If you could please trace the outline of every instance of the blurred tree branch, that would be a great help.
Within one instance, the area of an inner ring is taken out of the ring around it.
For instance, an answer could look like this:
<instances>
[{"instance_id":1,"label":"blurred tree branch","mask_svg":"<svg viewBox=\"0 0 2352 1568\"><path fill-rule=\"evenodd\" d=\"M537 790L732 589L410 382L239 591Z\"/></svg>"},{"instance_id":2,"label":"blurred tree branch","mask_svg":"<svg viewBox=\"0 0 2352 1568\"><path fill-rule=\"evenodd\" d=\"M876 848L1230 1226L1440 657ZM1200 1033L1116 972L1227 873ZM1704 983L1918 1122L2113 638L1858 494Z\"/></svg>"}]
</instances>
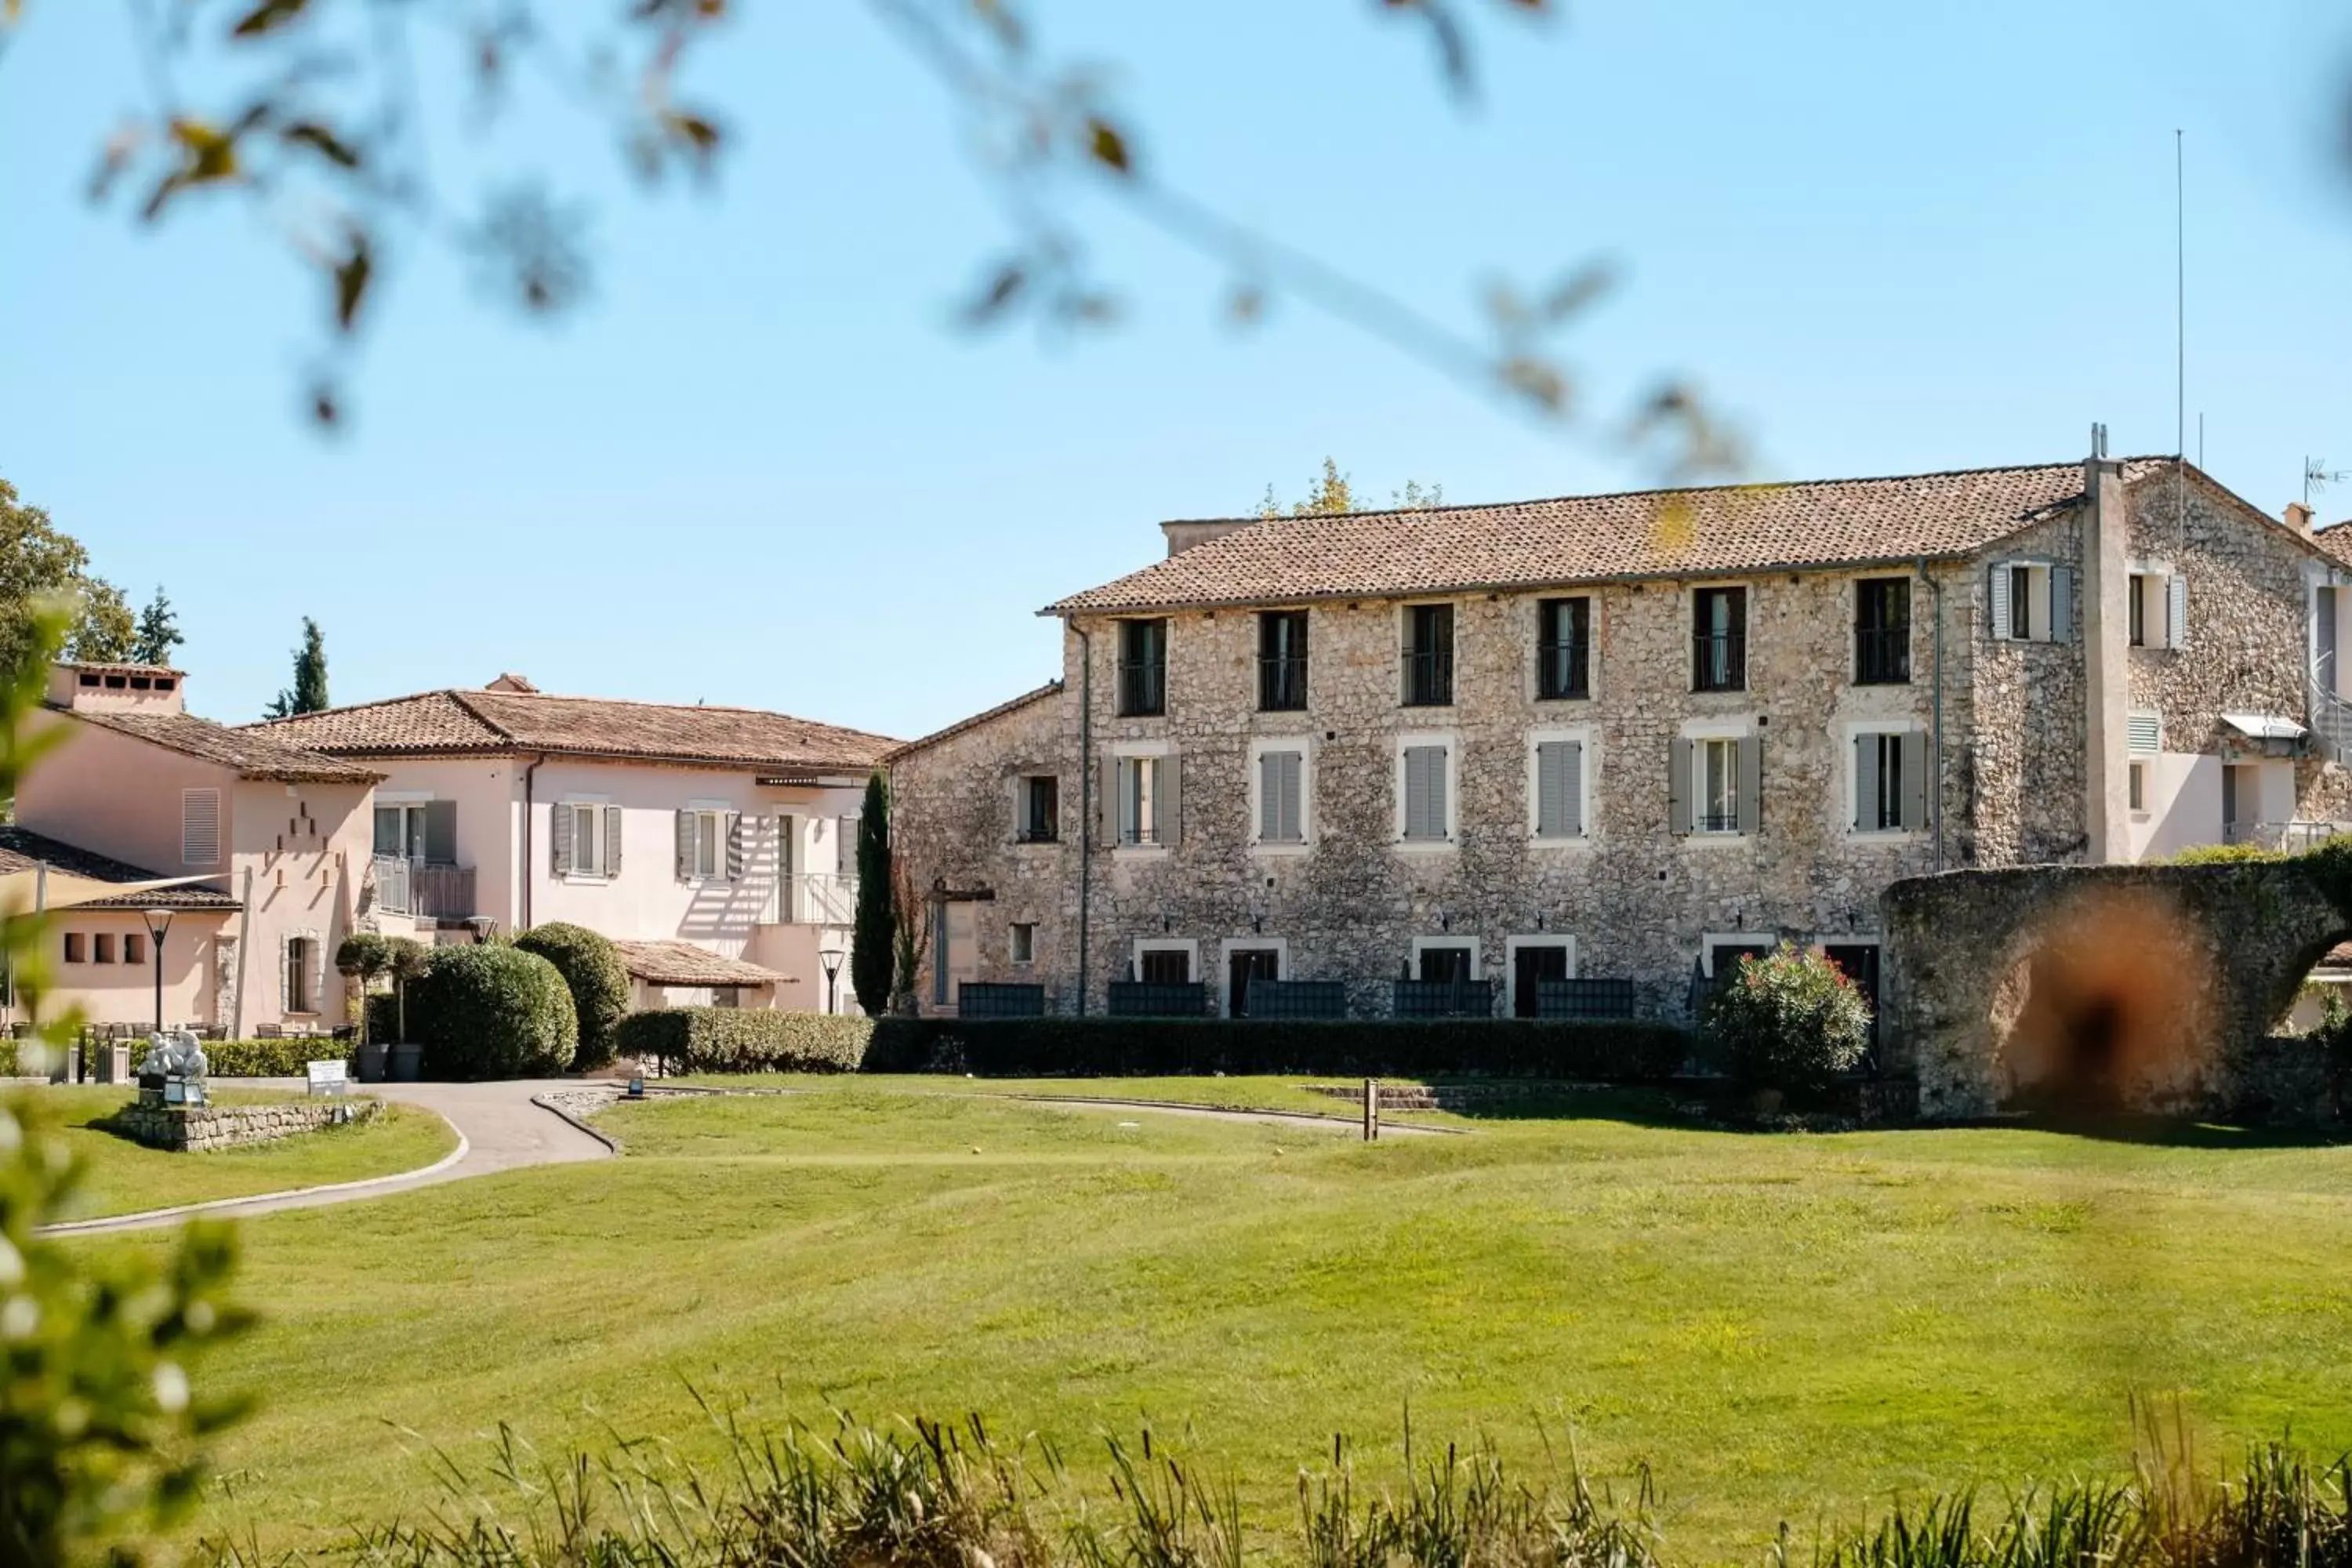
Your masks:
<instances>
[{"instance_id":1,"label":"blurred tree branch","mask_svg":"<svg viewBox=\"0 0 2352 1568\"><path fill-rule=\"evenodd\" d=\"M493 189L466 216L443 206L430 169L413 34L455 44L465 67L468 119L477 129L494 121L523 72L618 137L627 166L644 182L710 177L729 140L720 113L684 91L683 68L730 17L730 0L630 0L602 22L538 0L128 0L148 105L107 140L90 184L94 200L126 191L141 222L153 224L199 193L247 201L320 277L325 331L310 373L313 416L336 422L356 338L382 294L387 258L418 239L446 242L476 260L480 275L528 312L556 312L579 300L591 280L582 217L533 182ZM1258 321L1271 299L1286 295L1385 342L1453 379L1560 428L1594 426L1556 341L1611 285L1607 268L1587 261L1544 288L1487 287L1473 330L1454 327L1333 260L1255 231L1155 174L1140 131L1118 110L1101 69L1046 53L1024 0L859 0L948 94L1014 238L964 305L962 320L976 327L1024 317L1054 331L1099 328L1119 314L1113 291L1094 274L1069 197L1078 187L1107 193L1166 240L1217 264L1231 279L1224 314L1238 325ZM1729 471L1739 453L1687 388L1667 382L1644 396L1612 429L1673 479ZM1444 89L1465 101L1478 90L1473 11L1540 21L1559 9L1553 0L1363 0L1375 15L1418 27L1428 38ZM35 13L40 0L0 0L0 37ZM217 84L200 108L183 90L192 79Z\"/></svg>"}]
</instances>

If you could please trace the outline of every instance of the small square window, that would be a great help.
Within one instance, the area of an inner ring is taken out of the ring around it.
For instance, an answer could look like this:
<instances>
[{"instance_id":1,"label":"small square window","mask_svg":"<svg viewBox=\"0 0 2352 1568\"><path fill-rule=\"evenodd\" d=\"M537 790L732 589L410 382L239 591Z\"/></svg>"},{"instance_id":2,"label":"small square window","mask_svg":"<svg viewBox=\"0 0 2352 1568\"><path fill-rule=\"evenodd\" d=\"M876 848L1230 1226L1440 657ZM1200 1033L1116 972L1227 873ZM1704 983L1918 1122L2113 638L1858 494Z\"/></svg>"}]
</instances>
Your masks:
<instances>
[{"instance_id":1,"label":"small square window","mask_svg":"<svg viewBox=\"0 0 2352 1568\"><path fill-rule=\"evenodd\" d=\"M1034 963L1035 946L1035 922L1013 922L1010 927L1010 942L1011 962L1019 964Z\"/></svg>"},{"instance_id":2,"label":"small square window","mask_svg":"<svg viewBox=\"0 0 2352 1568\"><path fill-rule=\"evenodd\" d=\"M113 934L101 932L94 935L92 941L92 962L98 963L111 963L115 962L115 938Z\"/></svg>"},{"instance_id":3,"label":"small square window","mask_svg":"<svg viewBox=\"0 0 2352 1568\"><path fill-rule=\"evenodd\" d=\"M125 933L122 939L122 962L127 964L143 963L148 960L145 948L146 938L142 933Z\"/></svg>"},{"instance_id":4,"label":"small square window","mask_svg":"<svg viewBox=\"0 0 2352 1568\"><path fill-rule=\"evenodd\" d=\"M2127 774L2128 808L2135 813L2146 811L2145 799L2145 763L2135 762L2128 764Z\"/></svg>"},{"instance_id":5,"label":"small square window","mask_svg":"<svg viewBox=\"0 0 2352 1568\"><path fill-rule=\"evenodd\" d=\"M71 964L79 964L87 962L87 939L82 932L66 932L63 939L64 963Z\"/></svg>"},{"instance_id":6,"label":"small square window","mask_svg":"<svg viewBox=\"0 0 2352 1568\"><path fill-rule=\"evenodd\" d=\"M1017 838L1021 843L1050 843L1057 841L1059 822L1058 777L1049 774L1024 777L1019 782L1020 818Z\"/></svg>"}]
</instances>

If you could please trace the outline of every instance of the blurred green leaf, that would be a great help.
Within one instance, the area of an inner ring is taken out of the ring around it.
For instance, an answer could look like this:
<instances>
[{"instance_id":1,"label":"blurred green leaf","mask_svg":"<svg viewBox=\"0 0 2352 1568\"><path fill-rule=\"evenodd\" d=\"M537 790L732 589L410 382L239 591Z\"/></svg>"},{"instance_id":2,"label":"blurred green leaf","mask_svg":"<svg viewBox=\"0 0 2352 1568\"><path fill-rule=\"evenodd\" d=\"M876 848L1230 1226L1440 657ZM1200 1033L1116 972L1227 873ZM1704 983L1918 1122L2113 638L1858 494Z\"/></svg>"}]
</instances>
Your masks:
<instances>
[{"instance_id":1,"label":"blurred green leaf","mask_svg":"<svg viewBox=\"0 0 2352 1568\"><path fill-rule=\"evenodd\" d=\"M1098 117L1089 117L1087 129L1087 153L1096 162L1122 175L1132 173L1129 151L1126 139L1115 127Z\"/></svg>"},{"instance_id":2,"label":"blurred green leaf","mask_svg":"<svg viewBox=\"0 0 2352 1568\"><path fill-rule=\"evenodd\" d=\"M280 135L289 143L312 148L338 166L347 169L357 169L362 162L359 153L326 126L314 121L304 121L289 125Z\"/></svg>"},{"instance_id":3,"label":"blurred green leaf","mask_svg":"<svg viewBox=\"0 0 2352 1568\"><path fill-rule=\"evenodd\" d=\"M309 0L261 0L260 4L244 16L231 30L232 37L247 38L264 36L294 20L306 9Z\"/></svg>"}]
</instances>

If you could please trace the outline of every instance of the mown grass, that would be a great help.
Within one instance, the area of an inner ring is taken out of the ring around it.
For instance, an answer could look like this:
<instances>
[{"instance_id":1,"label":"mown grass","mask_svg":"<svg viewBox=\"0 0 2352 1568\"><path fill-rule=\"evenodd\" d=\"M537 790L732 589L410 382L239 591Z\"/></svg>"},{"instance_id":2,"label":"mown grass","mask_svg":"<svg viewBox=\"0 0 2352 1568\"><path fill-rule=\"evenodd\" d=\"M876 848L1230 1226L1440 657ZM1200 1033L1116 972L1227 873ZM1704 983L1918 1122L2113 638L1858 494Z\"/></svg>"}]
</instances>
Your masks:
<instances>
[{"instance_id":1,"label":"mown grass","mask_svg":"<svg viewBox=\"0 0 2352 1568\"><path fill-rule=\"evenodd\" d=\"M1620 1484L1648 1463L1670 1558L1754 1558L1776 1522L1853 1519L1895 1496L2122 1467L2133 1450L2128 1396L2176 1394L2213 1440L2294 1435L2320 1453L2352 1446L2352 1149L2165 1145L1998 1129L1766 1136L1602 1121L1482 1120L1473 1136L1363 1143L1322 1129L1027 1106L834 1079L789 1096L663 1100L605 1113L630 1151L624 1161L534 1170L246 1225L247 1295L269 1321L212 1373L264 1398L263 1412L222 1448L230 1483L211 1515L289 1546L431 1494L430 1471L394 1442L466 1449L510 1422L548 1449L618 1432L709 1440L687 1386L746 1394L767 1414L985 1412L998 1432L1040 1434L1073 1455L1147 1421L1232 1473L1252 1529L1282 1530L1295 1518L1297 1470L1348 1431L1369 1464L1394 1453L1407 1416L1423 1444L1488 1433L1515 1466L1540 1464L1538 1423L1575 1426L1588 1468Z\"/></svg>"},{"instance_id":2,"label":"mown grass","mask_svg":"<svg viewBox=\"0 0 2352 1568\"><path fill-rule=\"evenodd\" d=\"M86 1178L76 1210L68 1218L93 1217L398 1173L429 1165L457 1146L455 1131L440 1117L408 1107L391 1106L370 1125L328 1129L248 1147L179 1153L146 1148L98 1125L133 1097L132 1091L110 1087L53 1087L27 1091L34 1104L63 1130L66 1143L84 1164ZM282 1092L230 1089L213 1092L215 1104L280 1102L289 1097Z\"/></svg>"}]
</instances>

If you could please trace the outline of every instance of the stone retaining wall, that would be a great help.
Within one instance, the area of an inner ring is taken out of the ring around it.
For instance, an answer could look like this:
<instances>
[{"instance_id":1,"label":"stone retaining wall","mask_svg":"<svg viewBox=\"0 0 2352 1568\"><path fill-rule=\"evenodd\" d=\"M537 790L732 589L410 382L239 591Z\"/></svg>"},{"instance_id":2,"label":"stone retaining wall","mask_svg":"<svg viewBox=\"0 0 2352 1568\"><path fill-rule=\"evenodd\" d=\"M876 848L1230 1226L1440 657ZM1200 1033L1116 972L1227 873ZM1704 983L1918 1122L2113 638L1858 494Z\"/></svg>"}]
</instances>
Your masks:
<instances>
[{"instance_id":1,"label":"stone retaining wall","mask_svg":"<svg viewBox=\"0 0 2352 1568\"><path fill-rule=\"evenodd\" d=\"M205 1151L259 1143L318 1130L341 1120L363 1123L382 1113L382 1103L372 1099L357 1098L344 1100L322 1100L259 1105L217 1105L194 1108L127 1104L110 1119L110 1129L146 1146L177 1152Z\"/></svg>"}]
</instances>

